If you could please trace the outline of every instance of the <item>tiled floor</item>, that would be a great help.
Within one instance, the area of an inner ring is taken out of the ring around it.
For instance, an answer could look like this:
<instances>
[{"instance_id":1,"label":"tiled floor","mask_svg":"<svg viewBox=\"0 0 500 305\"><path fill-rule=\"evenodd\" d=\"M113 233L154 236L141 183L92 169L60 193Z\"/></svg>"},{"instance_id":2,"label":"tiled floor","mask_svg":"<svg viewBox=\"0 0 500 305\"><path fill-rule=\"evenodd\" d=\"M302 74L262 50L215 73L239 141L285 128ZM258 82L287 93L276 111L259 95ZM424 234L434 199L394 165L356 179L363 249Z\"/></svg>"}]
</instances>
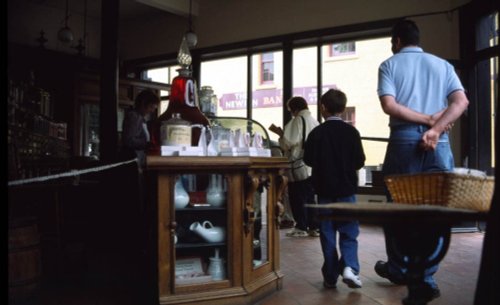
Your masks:
<instances>
[{"instance_id":1,"label":"tiled floor","mask_svg":"<svg viewBox=\"0 0 500 305\"><path fill-rule=\"evenodd\" d=\"M359 289L350 289L339 280L336 289L324 289L322 285L322 278L320 270L322 263L322 256L319 239L314 237L293 238L284 236L289 229L280 230L281 240L281 269L284 274L283 285L282 289L259 301L253 305L400 305L402 298L407 295L407 288L403 286L396 286L375 274L373 267L378 259L386 260L383 231L380 227L362 225L359 239L359 256L361 267L361 272L360 276L364 286ZM441 297L428 304L433 305L473 305L474 296L478 274L484 233L476 233L453 233L450 246L447 254L440 266L440 270L436 273L435 278L441 290ZM74 284L59 283L56 288L43 290L40 304L45 305L136 305L155 303L155 300L149 302L141 298L137 299L132 298L133 291L114 293L110 286L95 285L100 289L92 288L76 289ZM129 268L135 264L129 262L123 265Z\"/></svg>"},{"instance_id":2,"label":"tiled floor","mask_svg":"<svg viewBox=\"0 0 500 305\"><path fill-rule=\"evenodd\" d=\"M288 229L281 230L281 269L285 275L283 289L262 300L254 305L344 305L390 305L401 304L401 299L407 295L407 288L403 286L396 286L375 274L373 267L377 260L386 260L383 231L380 227L362 225L359 239L359 256L361 267L360 277L363 283L363 287L359 289L350 289L339 280L336 289L324 289L322 285L322 278L320 270L323 260L320 246L319 238L308 237L304 238L294 238L284 236ZM441 291L441 297L428 303L432 305L469 305L473 303L480 262L484 233L453 233L448 253L441 263L435 278Z\"/></svg>"}]
</instances>

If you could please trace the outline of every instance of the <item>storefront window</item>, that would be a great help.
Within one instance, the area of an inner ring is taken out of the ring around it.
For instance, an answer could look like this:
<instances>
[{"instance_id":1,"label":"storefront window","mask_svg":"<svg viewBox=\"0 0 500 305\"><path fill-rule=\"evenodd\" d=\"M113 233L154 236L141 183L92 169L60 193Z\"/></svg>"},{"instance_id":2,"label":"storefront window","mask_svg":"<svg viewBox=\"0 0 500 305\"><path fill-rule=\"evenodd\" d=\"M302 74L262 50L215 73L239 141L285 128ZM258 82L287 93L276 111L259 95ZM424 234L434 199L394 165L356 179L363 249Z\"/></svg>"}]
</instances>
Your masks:
<instances>
[{"instance_id":1,"label":"storefront window","mask_svg":"<svg viewBox=\"0 0 500 305\"><path fill-rule=\"evenodd\" d=\"M498 12L496 12L481 18L476 25L476 51L482 50L489 47L498 46L499 40L499 16Z\"/></svg>"},{"instance_id":2,"label":"storefront window","mask_svg":"<svg viewBox=\"0 0 500 305\"><path fill-rule=\"evenodd\" d=\"M217 97L216 116L227 117L247 117L247 56L239 56L224 59L204 61L201 64L200 82L199 89L203 86L211 86L214 93Z\"/></svg>"},{"instance_id":3,"label":"storefront window","mask_svg":"<svg viewBox=\"0 0 500 305\"><path fill-rule=\"evenodd\" d=\"M331 88L335 88L344 92L347 97L347 107L344 118L355 126L359 131L362 137L364 150L367 158L365 165L378 167L383 163L389 134L388 117L381 109L376 90L378 66L386 59L392 55L390 47L390 37L335 44L340 46L336 50L350 50L347 46L351 46L352 51L355 45L356 57L343 60L332 60L330 56L332 44L324 45L322 49L323 60L321 69L322 73L322 93Z\"/></svg>"},{"instance_id":4,"label":"storefront window","mask_svg":"<svg viewBox=\"0 0 500 305\"><path fill-rule=\"evenodd\" d=\"M490 80L491 84L490 105L490 109L491 113L490 118L491 140L491 167L494 168L496 167L495 152L495 145L496 147L495 140L496 136L495 135L495 129L496 131L495 124L496 111L498 108L498 96L499 98L498 91L499 87L498 83L499 67L499 57L495 57L490 59ZM498 42L498 36L497 38L497 44Z\"/></svg>"},{"instance_id":5,"label":"storefront window","mask_svg":"<svg viewBox=\"0 0 500 305\"><path fill-rule=\"evenodd\" d=\"M181 66L176 65L174 66L169 66L160 68L150 69L145 72L146 80L151 80L149 81L164 83L171 84L174 77L178 75L177 71ZM159 108L158 115L162 113L167 109L168 105L168 101L169 91L160 91L161 99L161 103Z\"/></svg>"},{"instance_id":6,"label":"storefront window","mask_svg":"<svg viewBox=\"0 0 500 305\"><path fill-rule=\"evenodd\" d=\"M279 126L283 126L282 120L283 114L283 52L281 51L254 54L251 58L252 66L252 111L251 118L257 121L267 128L272 124ZM272 81L262 82L260 81L259 64L261 58L267 62L268 75L271 71L273 73L268 76L272 77ZM270 135L271 139L277 140L277 136L271 132Z\"/></svg>"},{"instance_id":7,"label":"storefront window","mask_svg":"<svg viewBox=\"0 0 500 305\"><path fill-rule=\"evenodd\" d=\"M312 47L298 48L293 50L293 65L292 69L293 73L293 96L302 96L307 101L309 110L313 116L319 119L318 106L317 108L318 100L318 92L317 88L318 84L317 46Z\"/></svg>"},{"instance_id":8,"label":"storefront window","mask_svg":"<svg viewBox=\"0 0 500 305\"><path fill-rule=\"evenodd\" d=\"M492 173L496 165L495 154L495 138L496 112L498 108L498 85L499 57L493 48L498 47L499 37L499 12L497 11L483 16L479 16L475 24L475 57L477 61L474 67L474 80L469 84L471 92L475 92L471 99L474 105L469 105L469 109L472 109L472 120L477 123L471 125L476 127L469 132L472 134L471 138L477 138L477 143L470 152L469 166L480 169Z\"/></svg>"}]
</instances>

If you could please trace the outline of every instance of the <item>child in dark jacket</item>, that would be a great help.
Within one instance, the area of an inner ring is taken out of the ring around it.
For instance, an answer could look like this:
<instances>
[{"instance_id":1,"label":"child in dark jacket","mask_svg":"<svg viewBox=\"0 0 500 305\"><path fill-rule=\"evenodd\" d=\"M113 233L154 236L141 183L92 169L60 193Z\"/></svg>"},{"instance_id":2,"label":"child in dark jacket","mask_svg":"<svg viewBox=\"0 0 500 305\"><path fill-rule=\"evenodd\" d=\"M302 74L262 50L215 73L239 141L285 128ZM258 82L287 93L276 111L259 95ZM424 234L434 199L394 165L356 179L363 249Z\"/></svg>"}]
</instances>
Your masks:
<instances>
[{"instance_id":1,"label":"child in dark jacket","mask_svg":"<svg viewBox=\"0 0 500 305\"><path fill-rule=\"evenodd\" d=\"M320 109L325 122L313 129L309 135L305 144L304 161L308 166L312 167L312 182L320 204L338 202L356 202L355 194L357 190L357 171L364 166L365 156L361 141L360 135L356 128L340 119L340 115L345 109L347 101L346 95L340 90L330 89L320 98ZM320 225L320 239L324 260L322 271L325 288L335 288L338 276L342 274L343 280L350 288L359 288L363 285L359 277L360 268L357 251L358 247L357 238L359 234L359 223L354 221L323 220ZM336 241L337 231L339 235L339 242L340 258L337 252ZM329 213L327 210L320 213Z\"/></svg>"}]
</instances>

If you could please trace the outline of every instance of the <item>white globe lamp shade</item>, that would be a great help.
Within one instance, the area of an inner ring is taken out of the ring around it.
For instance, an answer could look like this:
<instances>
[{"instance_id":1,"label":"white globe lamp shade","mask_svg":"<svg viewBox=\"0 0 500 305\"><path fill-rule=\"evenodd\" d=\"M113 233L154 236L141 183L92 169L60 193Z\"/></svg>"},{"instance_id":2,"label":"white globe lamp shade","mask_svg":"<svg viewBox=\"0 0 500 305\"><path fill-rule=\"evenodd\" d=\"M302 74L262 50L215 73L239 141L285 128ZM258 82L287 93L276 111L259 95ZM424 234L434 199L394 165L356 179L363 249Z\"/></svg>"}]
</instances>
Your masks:
<instances>
[{"instance_id":1,"label":"white globe lamp shade","mask_svg":"<svg viewBox=\"0 0 500 305\"><path fill-rule=\"evenodd\" d=\"M187 31L185 35L186 41L188 45L189 48L195 47L197 43L197 36L194 32L190 31Z\"/></svg>"},{"instance_id":2,"label":"white globe lamp shade","mask_svg":"<svg viewBox=\"0 0 500 305\"><path fill-rule=\"evenodd\" d=\"M61 28L58 33L58 38L61 42L65 43L69 43L73 41L73 34L68 26L63 28Z\"/></svg>"}]
</instances>

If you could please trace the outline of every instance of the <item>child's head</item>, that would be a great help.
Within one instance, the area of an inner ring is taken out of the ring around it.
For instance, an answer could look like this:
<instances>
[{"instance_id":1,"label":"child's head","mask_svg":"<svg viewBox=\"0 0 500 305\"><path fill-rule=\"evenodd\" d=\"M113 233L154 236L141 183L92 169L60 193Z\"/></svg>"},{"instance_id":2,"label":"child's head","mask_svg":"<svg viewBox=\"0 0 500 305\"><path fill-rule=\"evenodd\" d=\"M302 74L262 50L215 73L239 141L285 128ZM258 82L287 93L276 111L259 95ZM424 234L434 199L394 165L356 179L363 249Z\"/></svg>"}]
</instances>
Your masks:
<instances>
[{"instance_id":1,"label":"child's head","mask_svg":"<svg viewBox=\"0 0 500 305\"><path fill-rule=\"evenodd\" d=\"M341 113L345 111L347 101L347 97L342 91L335 89L330 89L322 95L320 100L321 106L322 114L325 118L331 115L336 115Z\"/></svg>"}]
</instances>

